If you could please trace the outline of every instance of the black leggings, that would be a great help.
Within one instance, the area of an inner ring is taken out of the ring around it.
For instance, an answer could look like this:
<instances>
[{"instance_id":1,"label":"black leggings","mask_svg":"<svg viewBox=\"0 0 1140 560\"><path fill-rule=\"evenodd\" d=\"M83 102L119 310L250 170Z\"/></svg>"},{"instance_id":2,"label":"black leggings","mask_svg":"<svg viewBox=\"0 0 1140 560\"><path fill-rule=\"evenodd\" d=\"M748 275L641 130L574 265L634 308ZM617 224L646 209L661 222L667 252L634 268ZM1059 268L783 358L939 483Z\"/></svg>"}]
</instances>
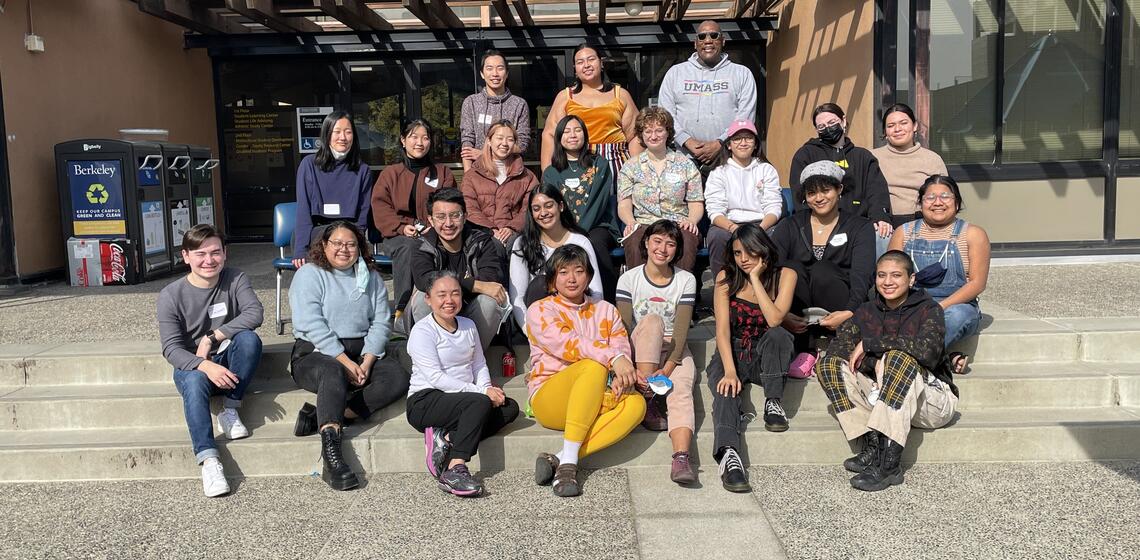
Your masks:
<instances>
[{"instance_id":1,"label":"black leggings","mask_svg":"<svg viewBox=\"0 0 1140 560\"><path fill-rule=\"evenodd\" d=\"M409 385L409 376L399 364L395 356L387 355L374 363L367 381L362 387L352 386L348 380L345 369L335 358L318 352L310 342L297 339L292 350L291 365L292 377L298 386L317 395L317 413L318 427L331 423L343 424L345 407L351 410L361 419L366 419L374 413L397 400L407 392ZM340 339L346 355L359 363L364 339Z\"/></svg>"},{"instance_id":2,"label":"black leggings","mask_svg":"<svg viewBox=\"0 0 1140 560\"><path fill-rule=\"evenodd\" d=\"M519 413L517 401L507 398L503 406L494 407L486 394L468 392L448 393L435 389L424 389L410 396L407 403L407 418L410 425L422 432L428 427L442 428L448 433L452 448L450 457L468 461L477 453L479 442L495 434L516 419Z\"/></svg>"},{"instance_id":3,"label":"black leggings","mask_svg":"<svg viewBox=\"0 0 1140 560\"><path fill-rule=\"evenodd\" d=\"M618 246L610 229L605 227L595 227L588 232L588 238L595 253L599 268L597 272L600 276L605 301L614 303L616 295L617 274L613 262L611 251Z\"/></svg>"}]
</instances>

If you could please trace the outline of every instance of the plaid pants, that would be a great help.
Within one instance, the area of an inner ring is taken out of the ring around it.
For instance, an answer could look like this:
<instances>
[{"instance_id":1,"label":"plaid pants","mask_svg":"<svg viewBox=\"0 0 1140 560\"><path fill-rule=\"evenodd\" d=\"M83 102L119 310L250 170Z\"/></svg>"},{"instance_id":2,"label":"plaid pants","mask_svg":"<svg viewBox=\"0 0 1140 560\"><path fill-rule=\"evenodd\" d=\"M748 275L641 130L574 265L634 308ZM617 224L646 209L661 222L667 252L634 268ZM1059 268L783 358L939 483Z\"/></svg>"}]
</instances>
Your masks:
<instances>
[{"instance_id":1,"label":"plaid pants","mask_svg":"<svg viewBox=\"0 0 1140 560\"><path fill-rule=\"evenodd\" d=\"M952 421L958 400L949 389L926 371L912 356L892 349L882 357L882 377L877 401L869 403L868 396L874 389L874 379L851 370L846 360L834 355L828 355L816 363L816 374L847 439L852 441L872 429L905 446L911 426L934 430Z\"/></svg>"}]
</instances>

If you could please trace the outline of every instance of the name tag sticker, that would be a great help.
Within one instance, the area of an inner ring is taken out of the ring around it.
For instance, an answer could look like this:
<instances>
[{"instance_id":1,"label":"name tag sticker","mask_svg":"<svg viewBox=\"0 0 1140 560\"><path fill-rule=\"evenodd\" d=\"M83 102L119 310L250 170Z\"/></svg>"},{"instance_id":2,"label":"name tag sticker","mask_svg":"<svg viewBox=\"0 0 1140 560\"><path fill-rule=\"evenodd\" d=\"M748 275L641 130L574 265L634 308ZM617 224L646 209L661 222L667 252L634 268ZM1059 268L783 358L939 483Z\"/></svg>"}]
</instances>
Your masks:
<instances>
[{"instance_id":1,"label":"name tag sticker","mask_svg":"<svg viewBox=\"0 0 1140 560\"><path fill-rule=\"evenodd\" d=\"M212 319L226 316L228 311L227 303L223 302L209 306L208 311L208 317Z\"/></svg>"},{"instance_id":2,"label":"name tag sticker","mask_svg":"<svg viewBox=\"0 0 1140 560\"><path fill-rule=\"evenodd\" d=\"M488 125L492 124L492 116L488 114L479 114L477 119L479 123Z\"/></svg>"},{"instance_id":3,"label":"name tag sticker","mask_svg":"<svg viewBox=\"0 0 1140 560\"><path fill-rule=\"evenodd\" d=\"M339 204L324 204L322 213L327 216L339 216L341 212Z\"/></svg>"},{"instance_id":4,"label":"name tag sticker","mask_svg":"<svg viewBox=\"0 0 1140 560\"><path fill-rule=\"evenodd\" d=\"M682 178L680 174L671 172L664 174L664 180L669 183L678 183L682 182Z\"/></svg>"},{"instance_id":5,"label":"name tag sticker","mask_svg":"<svg viewBox=\"0 0 1140 560\"><path fill-rule=\"evenodd\" d=\"M434 189L438 188L439 180L438 178L432 179L433 178L429 178L425 180L425 182L430 188Z\"/></svg>"},{"instance_id":6,"label":"name tag sticker","mask_svg":"<svg viewBox=\"0 0 1140 560\"><path fill-rule=\"evenodd\" d=\"M833 236L829 243L832 247L841 247L846 243L848 238L846 233L840 233L834 236Z\"/></svg>"},{"instance_id":7,"label":"name tag sticker","mask_svg":"<svg viewBox=\"0 0 1140 560\"><path fill-rule=\"evenodd\" d=\"M576 189L580 186L581 182L579 178L569 178L564 181L567 188Z\"/></svg>"}]
</instances>

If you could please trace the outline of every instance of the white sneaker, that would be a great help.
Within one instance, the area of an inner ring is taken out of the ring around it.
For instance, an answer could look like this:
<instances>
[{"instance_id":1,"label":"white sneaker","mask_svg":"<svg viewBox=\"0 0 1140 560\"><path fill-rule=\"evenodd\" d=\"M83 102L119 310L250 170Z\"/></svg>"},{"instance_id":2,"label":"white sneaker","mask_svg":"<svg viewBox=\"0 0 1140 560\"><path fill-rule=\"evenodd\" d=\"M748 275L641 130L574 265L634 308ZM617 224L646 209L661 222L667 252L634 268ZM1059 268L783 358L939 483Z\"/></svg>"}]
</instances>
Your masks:
<instances>
[{"instance_id":1,"label":"white sneaker","mask_svg":"<svg viewBox=\"0 0 1140 560\"><path fill-rule=\"evenodd\" d=\"M219 430L227 439L234 440L244 438L250 435L249 430L244 426L236 409L232 408L224 408L218 416L218 426Z\"/></svg>"},{"instance_id":2,"label":"white sneaker","mask_svg":"<svg viewBox=\"0 0 1140 560\"><path fill-rule=\"evenodd\" d=\"M224 468L217 458L207 458L201 468L202 476L203 490L206 497L217 497L230 493L230 487L224 473Z\"/></svg>"}]
</instances>

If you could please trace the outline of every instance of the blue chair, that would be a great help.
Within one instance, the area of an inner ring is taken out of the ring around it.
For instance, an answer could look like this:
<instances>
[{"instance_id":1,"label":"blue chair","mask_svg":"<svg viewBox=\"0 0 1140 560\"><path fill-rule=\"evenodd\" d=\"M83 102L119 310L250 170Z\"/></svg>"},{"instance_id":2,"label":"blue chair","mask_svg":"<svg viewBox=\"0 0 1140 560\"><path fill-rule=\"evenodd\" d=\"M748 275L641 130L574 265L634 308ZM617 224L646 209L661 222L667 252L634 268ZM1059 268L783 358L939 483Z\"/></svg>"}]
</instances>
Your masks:
<instances>
[{"instance_id":1,"label":"blue chair","mask_svg":"<svg viewBox=\"0 0 1140 560\"><path fill-rule=\"evenodd\" d=\"M296 222L296 202L278 204L274 207L273 222L273 245L279 249L279 255L272 263L276 275L275 298L275 310L276 332L279 336L284 334L284 325L290 322L290 318L281 316L282 275L284 271L297 271L292 262L292 257L286 255L286 248L291 246ZM379 252L378 243L374 241L373 261L390 273L392 269L392 261L390 257ZM369 241L379 237L379 233L370 227Z\"/></svg>"},{"instance_id":2,"label":"blue chair","mask_svg":"<svg viewBox=\"0 0 1140 560\"><path fill-rule=\"evenodd\" d=\"M279 249L279 257L273 260L272 264L276 274L275 303L276 334L280 335L284 334L284 326L290 319L281 317L282 271L295 271L296 267L292 264L292 258L286 255L286 248L291 246L293 234L295 228L296 210L296 203L279 203L274 207L273 222L273 245Z\"/></svg>"},{"instance_id":3,"label":"blue chair","mask_svg":"<svg viewBox=\"0 0 1140 560\"><path fill-rule=\"evenodd\" d=\"M782 188L781 192L783 203L783 212L781 217L786 217L794 213L795 208L792 189L788 188Z\"/></svg>"}]
</instances>

